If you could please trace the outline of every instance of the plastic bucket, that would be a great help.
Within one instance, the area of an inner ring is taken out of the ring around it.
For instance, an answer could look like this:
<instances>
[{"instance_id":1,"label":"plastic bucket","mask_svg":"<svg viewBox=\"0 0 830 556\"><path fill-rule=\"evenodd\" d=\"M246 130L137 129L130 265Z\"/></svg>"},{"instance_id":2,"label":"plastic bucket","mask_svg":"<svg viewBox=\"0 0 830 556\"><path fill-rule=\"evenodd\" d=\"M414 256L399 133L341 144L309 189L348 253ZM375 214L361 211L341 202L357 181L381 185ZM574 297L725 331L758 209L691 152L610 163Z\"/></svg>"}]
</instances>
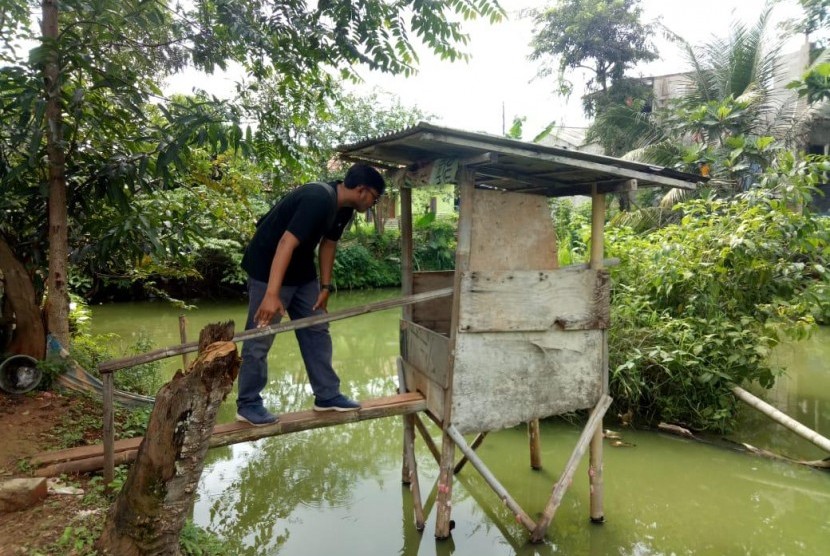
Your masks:
<instances>
[{"instance_id":1,"label":"plastic bucket","mask_svg":"<svg viewBox=\"0 0 830 556\"><path fill-rule=\"evenodd\" d=\"M25 355L15 355L6 359L0 363L0 389L12 394L22 394L32 390L39 384L42 376L42 372L37 366L37 360L31 356Z\"/></svg>"}]
</instances>

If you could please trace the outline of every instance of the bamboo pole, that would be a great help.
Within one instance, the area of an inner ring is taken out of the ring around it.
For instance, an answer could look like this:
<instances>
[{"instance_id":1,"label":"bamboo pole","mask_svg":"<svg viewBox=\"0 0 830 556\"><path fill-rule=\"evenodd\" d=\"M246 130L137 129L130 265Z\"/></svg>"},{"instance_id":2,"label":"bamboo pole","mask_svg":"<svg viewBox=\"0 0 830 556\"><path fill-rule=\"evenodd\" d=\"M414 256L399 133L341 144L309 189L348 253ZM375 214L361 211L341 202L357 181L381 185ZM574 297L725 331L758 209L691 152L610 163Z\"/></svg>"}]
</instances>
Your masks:
<instances>
[{"instance_id":1,"label":"bamboo pole","mask_svg":"<svg viewBox=\"0 0 830 556\"><path fill-rule=\"evenodd\" d=\"M248 330L235 335L232 341L237 342L309 327L318 324L325 323L388 309L440 298L452 296L453 288L445 288L437 290L376 302L339 311L272 325L266 327ZM135 356L102 362L99 366L100 373L104 373L159 360L176 355L198 351L198 342L189 342L185 344L163 348Z\"/></svg>"},{"instance_id":2,"label":"bamboo pole","mask_svg":"<svg viewBox=\"0 0 830 556\"><path fill-rule=\"evenodd\" d=\"M114 375L110 372L102 373L103 395L103 446L104 450L103 459L103 477L105 488L109 491L109 487L113 480L114 476L115 457L114 448L115 441L114 436L114 402L113 398L114 390Z\"/></svg>"},{"instance_id":3,"label":"bamboo pole","mask_svg":"<svg viewBox=\"0 0 830 556\"><path fill-rule=\"evenodd\" d=\"M423 531L425 525L425 521L416 462L414 443L415 438L414 425L414 420L412 414L407 414L402 416L404 428L404 448L403 483L410 485L413 501L413 506L415 522L415 526L418 531ZM402 359L398 357L397 362L399 382L399 392L404 393L408 390L406 386Z\"/></svg>"},{"instance_id":4,"label":"bamboo pole","mask_svg":"<svg viewBox=\"0 0 830 556\"><path fill-rule=\"evenodd\" d=\"M443 413L441 417L442 437L442 446L439 466L438 489L436 504L436 516L435 539L445 539L449 537L452 528L451 515L451 505L455 451L455 444L450 436L448 429L451 425L452 409L454 357L450 355L447 376L448 385L443 392ZM460 195L460 211L458 226L453 290L460 293L462 273L469 270L475 194L475 171L463 167L459 183ZM452 302L449 353L454 354L456 345L460 315L460 295L453 295Z\"/></svg>"},{"instance_id":5,"label":"bamboo pole","mask_svg":"<svg viewBox=\"0 0 830 556\"><path fill-rule=\"evenodd\" d=\"M504 486L493 475L471 447L466 442L462 434L458 431L454 425L450 425L447 429L449 435L459 449L467 458L473 466L487 483L514 514L517 521L521 522L528 530L532 531L536 528L536 524L510 495Z\"/></svg>"},{"instance_id":6,"label":"bamboo pole","mask_svg":"<svg viewBox=\"0 0 830 556\"><path fill-rule=\"evenodd\" d=\"M602 421L600 416L600 421L594 432L590 445L589 481L590 485L590 518L593 523L604 523L604 505L603 448ZM605 195L598 192L597 185L594 183L592 190L592 222L590 267L594 270L601 270L603 266L604 244L604 229L606 208ZM601 359L600 367L603 396L609 392L608 377L607 330L601 330Z\"/></svg>"},{"instance_id":7,"label":"bamboo pole","mask_svg":"<svg viewBox=\"0 0 830 556\"><path fill-rule=\"evenodd\" d=\"M476 450L487 436L487 430L478 434L470 446L472 450ZM462 457L455 466L453 470L454 474L458 474L464 467L468 460L467 456L463 455Z\"/></svg>"},{"instance_id":8,"label":"bamboo pole","mask_svg":"<svg viewBox=\"0 0 830 556\"><path fill-rule=\"evenodd\" d=\"M734 386L732 389L733 394L741 400L783 426L822 449L826 452L830 453L830 440L792 418L776 408L760 399L739 386Z\"/></svg>"},{"instance_id":9,"label":"bamboo pole","mask_svg":"<svg viewBox=\"0 0 830 556\"><path fill-rule=\"evenodd\" d=\"M401 185L400 190L400 199L401 211L399 225L401 241L401 292L404 297L413 294L413 248L411 202L411 190ZM402 459L402 479L405 484L409 484L409 477L411 472L406 454L406 446L408 442L408 427L412 427L412 420L403 416L404 427L403 432L403 441L404 453ZM402 393L406 391L405 378L399 357L398 362L399 383ZM412 305L402 306L402 317L404 321L412 321Z\"/></svg>"},{"instance_id":10,"label":"bamboo pole","mask_svg":"<svg viewBox=\"0 0 830 556\"><path fill-rule=\"evenodd\" d=\"M183 345L187 343L187 321L185 315L179 315L179 328L181 343ZM183 370L188 369L189 359L186 353L182 353Z\"/></svg>"},{"instance_id":11,"label":"bamboo pole","mask_svg":"<svg viewBox=\"0 0 830 556\"><path fill-rule=\"evenodd\" d=\"M531 542L541 542L567 489L571 483L577 466L588 447L598 429L601 435L602 418L613 400L607 395L603 395L593 410L572 454L569 459L561 476L555 485L550 498L546 506L541 519L537 524L531 535Z\"/></svg>"},{"instance_id":12,"label":"bamboo pole","mask_svg":"<svg viewBox=\"0 0 830 556\"><path fill-rule=\"evenodd\" d=\"M527 423L530 454L531 469L538 470L542 469L541 457L540 434L540 425L538 417Z\"/></svg>"},{"instance_id":13,"label":"bamboo pole","mask_svg":"<svg viewBox=\"0 0 830 556\"><path fill-rule=\"evenodd\" d=\"M435 459L436 463L440 464L440 458L441 460L440 452L426 427L423 422L417 414L413 414L416 428L420 434L425 444Z\"/></svg>"}]
</instances>

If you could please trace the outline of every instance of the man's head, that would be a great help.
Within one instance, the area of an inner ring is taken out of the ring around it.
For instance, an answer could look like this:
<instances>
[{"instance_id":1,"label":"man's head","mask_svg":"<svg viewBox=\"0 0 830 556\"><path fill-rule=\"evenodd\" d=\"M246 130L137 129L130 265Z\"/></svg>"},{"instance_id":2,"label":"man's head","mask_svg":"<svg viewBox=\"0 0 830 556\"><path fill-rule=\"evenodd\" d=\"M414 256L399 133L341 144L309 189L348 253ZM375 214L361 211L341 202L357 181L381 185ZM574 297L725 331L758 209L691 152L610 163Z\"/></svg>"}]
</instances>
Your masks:
<instances>
[{"instance_id":1,"label":"man's head","mask_svg":"<svg viewBox=\"0 0 830 556\"><path fill-rule=\"evenodd\" d=\"M361 206L355 207L361 212L363 212L378 202L385 190L385 183L383 178L379 172L373 167L363 164L354 164L346 173L343 184L347 189L356 190L362 200Z\"/></svg>"}]
</instances>

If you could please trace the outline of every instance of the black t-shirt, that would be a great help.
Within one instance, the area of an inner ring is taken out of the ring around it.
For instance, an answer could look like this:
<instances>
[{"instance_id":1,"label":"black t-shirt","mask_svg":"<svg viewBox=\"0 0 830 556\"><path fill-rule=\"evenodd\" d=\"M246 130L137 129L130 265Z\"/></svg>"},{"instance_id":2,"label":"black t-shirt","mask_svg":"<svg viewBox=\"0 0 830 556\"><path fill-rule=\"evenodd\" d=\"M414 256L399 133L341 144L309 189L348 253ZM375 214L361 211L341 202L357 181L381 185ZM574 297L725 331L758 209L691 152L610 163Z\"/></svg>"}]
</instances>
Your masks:
<instances>
[{"instance_id":1,"label":"black t-shirt","mask_svg":"<svg viewBox=\"0 0 830 556\"><path fill-rule=\"evenodd\" d=\"M278 243L286 230L291 232L299 241L285 274L283 285L295 286L304 284L316 279L315 250L323 237L335 241L339 240L345 228L353 216L354 210L350 208L337 209L336 183L326 184L314 182L296 188L280 200L259 222L255 233L244 254L241 265L251 278L264 282L268 281L271 266Z\"/></svg>"}]
</instances>

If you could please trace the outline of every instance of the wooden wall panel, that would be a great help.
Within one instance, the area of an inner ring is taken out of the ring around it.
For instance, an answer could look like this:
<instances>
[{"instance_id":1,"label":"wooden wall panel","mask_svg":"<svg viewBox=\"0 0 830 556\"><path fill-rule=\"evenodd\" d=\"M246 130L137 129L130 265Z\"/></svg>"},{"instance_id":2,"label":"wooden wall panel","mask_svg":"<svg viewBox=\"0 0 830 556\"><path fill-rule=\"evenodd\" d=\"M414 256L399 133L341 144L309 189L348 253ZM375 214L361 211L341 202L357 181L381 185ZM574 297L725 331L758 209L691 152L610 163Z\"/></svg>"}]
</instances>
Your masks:
<instances>
[{"instance_id":1,"label":"wooden wall panel","mask_svg":"<svg viewBox=\"0 0 830 556\"><path fill-rule=\"evenodd\" d=\"M565 330L594 329L607 328L610 320L610 283L607 271L561 269L550 271L535 270L487 271L474 271L462 274L462 300L459 327L462 332L533 331L543 331L555 327Z\"/></svg>"},{"instance_id":2,"label":"wooden wall panel","mask_svg":"<svg viewBox=\"0 0 830 556\"><path fill-rule=\"evenodd\" d=\"M449 338L419 325L405 321L401 321L401 356L403 360L417 368L436 383L446 388L449 384L448 374L449 362Z\"/></svg>"},{"instance_id":3,"label":"wooden wall panel","mask_svg":"<svg viewBox=\"0 0 830 556\"><path fill-rule=\"evenodd\" d=\"M542 196L478 189L474 191L473 228L469 270L556 269L558 262L555 232L546 198Z\"/></svg>"},{"instance_id":4,"label":"wooden wall panel","mask_svg":"<svg viewBox=\"0 0 830 556\"><path fill-rule=\"evenodd\" d=\"M457 338L453 386L452 420L461 433L467 433L497 430L535 419L593 407L599 399L602 387L602 330L561 331L556 329L544 332L459 334Z\"/></svg>"},{"instance_id":5,"label":"wooden wall panel","mask_svg":"<svg viewBox=\"0 0 830 556\"><path fill-rule=\"evenodd\" d=\"M447 298L435 300L416 304L412 306L412 321L442 334L449 334L451 317L452 300ZM416 272L413 276L413 293L421 293L454 286L454 271L432 271L430 272Z\"/></svg>"}]
</instances>

